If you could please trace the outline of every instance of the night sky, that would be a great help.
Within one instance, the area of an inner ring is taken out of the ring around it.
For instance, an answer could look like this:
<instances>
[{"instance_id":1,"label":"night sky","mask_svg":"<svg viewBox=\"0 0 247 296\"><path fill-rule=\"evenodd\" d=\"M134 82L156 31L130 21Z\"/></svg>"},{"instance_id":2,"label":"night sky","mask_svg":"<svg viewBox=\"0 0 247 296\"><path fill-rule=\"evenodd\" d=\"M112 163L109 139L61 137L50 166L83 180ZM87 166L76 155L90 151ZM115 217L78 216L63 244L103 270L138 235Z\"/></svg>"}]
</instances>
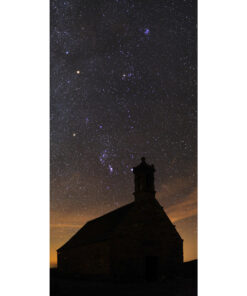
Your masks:
<instances>
[{"instance_id":1,"label":"night sky","mask_svg":"<svg viewBox=\"0 0 247 296\"><path fill-rule=\"evenodd\" d=\"M147 164L153 163L156 169L155 180L156 197L175 225L184 240L184 257L185 261L197 258L197 29L196 0L82 0L51 0L50 68L51 72L50 111L50 164L51 196L50 200L51 226L51 265L56 263L56 250L72 236L87 221L121 206L133 201L134 177L131 168L139 164L142 156L146 157Z\"/></svg>"}]
</instances>

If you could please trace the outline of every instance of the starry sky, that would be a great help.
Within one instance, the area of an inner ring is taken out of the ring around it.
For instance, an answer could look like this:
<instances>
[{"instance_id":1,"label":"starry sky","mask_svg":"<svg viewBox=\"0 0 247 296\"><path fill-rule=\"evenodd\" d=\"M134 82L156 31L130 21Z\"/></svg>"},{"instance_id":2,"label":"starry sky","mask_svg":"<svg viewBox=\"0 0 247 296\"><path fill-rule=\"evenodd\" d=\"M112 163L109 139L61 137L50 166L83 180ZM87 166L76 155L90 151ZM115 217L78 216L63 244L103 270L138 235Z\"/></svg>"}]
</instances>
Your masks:
<instances>
[{"instance_id":1,"label":"starry sky","mask_svg":"<svg viewBox=\"0 0 247 296\"><path fill-rule=\"evenodd\" d=\"M184 240L184 257L185 261L197 258L197 9L196 0L51 0L50 17L50 180L51 184L50 205L50 260L52 266L56 264L56 250L89 220L133 201L134 179L131 169L140 163L140 158L145 155L147 163L153 163L156 169L155 180L156 197L174 224Z\"/></svg>"}]
</instances>

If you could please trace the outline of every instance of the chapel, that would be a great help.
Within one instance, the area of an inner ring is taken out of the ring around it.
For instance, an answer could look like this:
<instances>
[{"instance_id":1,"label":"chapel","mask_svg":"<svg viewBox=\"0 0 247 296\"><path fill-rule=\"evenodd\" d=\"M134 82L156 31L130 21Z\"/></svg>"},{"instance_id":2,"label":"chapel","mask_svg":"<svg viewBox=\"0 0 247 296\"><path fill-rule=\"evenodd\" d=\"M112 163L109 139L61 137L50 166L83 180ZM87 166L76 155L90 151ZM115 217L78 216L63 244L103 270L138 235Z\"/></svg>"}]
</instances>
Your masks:
<instances>
[{"instance_id":1,"label":"chapel","mask_svg":"<svg viewBox=\"0 0 247 296\"><path fill-rule=\"evenodd\" d=\"M87 222L82 228L61 247L57 251L58 271L69 274L77 274L86 277L91 277L118 280L157 280L166 274L182 265L183 261L183 241L175 227L155 197L154 174L155 170L154 165L147 164L145 158L143 157L140 164L133 168L135 189L133 194L134 196L134 201L95 219Z\"/></svg>"}]
</instances>

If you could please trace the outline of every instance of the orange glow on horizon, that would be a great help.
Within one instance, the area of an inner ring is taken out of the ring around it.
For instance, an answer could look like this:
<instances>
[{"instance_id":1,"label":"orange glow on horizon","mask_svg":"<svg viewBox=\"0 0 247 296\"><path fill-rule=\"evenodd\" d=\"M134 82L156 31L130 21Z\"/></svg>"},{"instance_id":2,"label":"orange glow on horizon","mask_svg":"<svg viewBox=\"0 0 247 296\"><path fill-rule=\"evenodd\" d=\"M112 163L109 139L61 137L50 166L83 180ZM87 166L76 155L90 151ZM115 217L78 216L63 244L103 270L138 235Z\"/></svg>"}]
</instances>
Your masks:
<instances>
[{"instance_id":1,"label":"orange glow on horizon","mask_svg":"<svg viewBox=\"0 0 247 296\"><path fill-rule=\"evenodd\" d=\"M184 262L192 260L197 259L197 231L193 229L192 224L193 222L194 228L197 226L197 216L196 195L196 191L193 191L184 201L165 210L172 222L176 224L176 228L184 240ZM50 236L50 267L56 267L57 263L57 257L56 250L60 247L80 229L86 222L104 214L105 213L96 213L95 211L95 215L87 216L80 215L78 214L76 215L72 213L67 215L55 213L51 213Z\"/></svg>"}]
</instances>

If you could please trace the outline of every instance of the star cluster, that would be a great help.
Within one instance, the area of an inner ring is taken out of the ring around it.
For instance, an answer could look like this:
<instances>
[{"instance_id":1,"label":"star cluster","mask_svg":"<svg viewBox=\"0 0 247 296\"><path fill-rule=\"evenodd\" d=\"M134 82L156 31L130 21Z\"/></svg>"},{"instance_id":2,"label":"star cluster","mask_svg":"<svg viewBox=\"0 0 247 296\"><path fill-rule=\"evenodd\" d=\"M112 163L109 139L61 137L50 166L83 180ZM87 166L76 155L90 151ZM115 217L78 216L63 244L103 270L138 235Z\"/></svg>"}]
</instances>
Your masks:
<instances>
[{"instance_id":1,"label":"star cluster","mask_svg":"<svg viewBox=\"0 0 247 296\"><path fill-rule=\"evenodd\" d=\"M196 188L197 136L197 55L196 0L159 0L155 1L127 0L66 0L51 0L51 98L50 102L51 138L51 222L56 225L65 223L64 217L78 217L76 227L84 221L81 217L92 218L132 201L133 183L132 167L138 164L142 155L156 167L156 183L157 196L165 209L183 203ZM75 229L64 232L64 228L54 227L51 232L53 249L63 243ZM188 215L187 219L191 229L195 229L196 222ZM186 221L182 218L181 227Z\"/></svg>"}]
</instances>

